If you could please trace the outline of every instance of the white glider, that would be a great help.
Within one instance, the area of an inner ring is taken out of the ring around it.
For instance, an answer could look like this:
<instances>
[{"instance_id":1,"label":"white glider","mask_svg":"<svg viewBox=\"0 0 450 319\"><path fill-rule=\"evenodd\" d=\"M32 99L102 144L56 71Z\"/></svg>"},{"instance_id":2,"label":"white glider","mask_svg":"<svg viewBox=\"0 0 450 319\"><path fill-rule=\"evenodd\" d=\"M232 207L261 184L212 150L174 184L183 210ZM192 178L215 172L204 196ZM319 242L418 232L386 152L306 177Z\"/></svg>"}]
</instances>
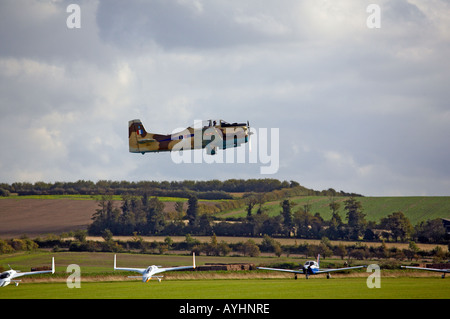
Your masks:
<instances>
[{"instance_id":1,"label":"white glider","mask_svg":"<svg viewBox=\"0 0 450 319\"><path fill-rule=\"evenodd\" d=\"M21 280L15 280L15 278L21 277L23 276L41 274L48 273L52 273L52 275L55 271L54 257L52 257L52 270L40 271L22 272L18 270L13 270L12 268L9 270L5 271L0 274L0 287L4 287L8 285L12 282L14 282L17 287L18 285Z\"/></svg>"},{"instance_id":2,"label":"white glider","mask_svg":"<svg viewBox=\"0 0 450 319\"><path fill-rule=\"evenodd\" d=\"M150 281L152 277L157 278L159 282L163 276L155 276L155 274L158 274L163 272L170 271L188 269L195 269L196 265L195 264L195 253L193 253L193 266L189 266L171 267L164 268L160 266L153 265L146 268L131 268L117 267L116 264L116 255L114 255L114 270L122 270L126 271L137 272L143 275L136 278L142 278L142 282L146 282ZM129 276L134 279L134 276Z\"/></svg>"}]
</instances>

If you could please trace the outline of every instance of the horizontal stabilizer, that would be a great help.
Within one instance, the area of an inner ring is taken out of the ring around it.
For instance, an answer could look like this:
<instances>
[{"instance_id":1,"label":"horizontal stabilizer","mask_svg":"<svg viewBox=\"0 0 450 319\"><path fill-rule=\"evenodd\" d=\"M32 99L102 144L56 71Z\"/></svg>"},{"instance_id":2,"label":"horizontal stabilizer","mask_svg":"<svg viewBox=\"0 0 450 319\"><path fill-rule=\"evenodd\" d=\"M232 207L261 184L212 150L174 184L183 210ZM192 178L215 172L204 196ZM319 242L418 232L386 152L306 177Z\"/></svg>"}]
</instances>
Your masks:
<instances>
[{"instance_id":1,"label":"horizontal stabilizer","mask_svg":"<svg viewBox=\"0 0 450 319\"><path fill-rule=\"evenodd\" d=\"M144 144L147 143L156 142L156 140L154 139L142 139L138 140L139 145L140 144Z\"/></svg>"}]
</instances>

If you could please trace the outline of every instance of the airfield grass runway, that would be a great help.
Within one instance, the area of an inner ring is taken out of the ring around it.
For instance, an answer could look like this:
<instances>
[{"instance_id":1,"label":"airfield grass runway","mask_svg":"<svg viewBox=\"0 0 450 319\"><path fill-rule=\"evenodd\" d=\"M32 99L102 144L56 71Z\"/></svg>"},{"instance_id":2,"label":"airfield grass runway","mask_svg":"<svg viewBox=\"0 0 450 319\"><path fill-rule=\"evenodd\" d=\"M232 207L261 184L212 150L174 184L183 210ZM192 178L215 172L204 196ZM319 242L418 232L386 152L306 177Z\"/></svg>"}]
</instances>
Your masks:
<instances>
[{"instance_id":1,"label":"airfield grass runway","mask_svg":"<svg viewBox=\"0 0 450 319\"><path fill-rule=\"evenodd\" d=\"M303 275L294 280L291 274L266 271L223 271L173 272L165 273L162 282L154 280L148 283L126 277L135 273L113 271L113 253L35 251L30 253L26 252L5 254L0 257L0 265L6 270L9 266L22 271L28 271L32 265L42 266L49 264L51 257L55 257L56 273L21 277L22 281L17 287L13 284L0 288L0 299L179 299L214 299L218 300L237 299L450 299L450 278L441 279L440 274L420 271L398 270L393 271L381 270L381 288L368 288L367 281L371 273L361 270L332 275L332 279L326 279L325 275L312 276L307 281ZM123 267L145 267L151 264L170 266L190 265L193 258L189 255L155 255L122 253L118 257L119 265ZM273 257L218 257L201 255L196 258L197 265L209 263L221 263L252 262L256 264L288 261L303 262L303 259L288 257L277 258ZM66 269L72 264L79 264L81 271L81 288L68 288L66 281L72 273Z\"/></svg>"},{"instance_id":2,"label":"airfield grass runway","mask_svg":"<svg viewBox=\"0 0 450 319\"><path fill-rule=\"evenodd\" d=\"M17 287L12 284L0 289L0 299L146 299L446 299L450 298L450 282L448 278L444 279L438 277L413 277L381 278L381 288L368 288L364 277L354 278L336 278L328 279L324 278L298 279L247 279L191 280L169 280L160 282L156 281L145 283L138 281L81 282L80 288L68 288L65 282L49 283L22 283Z\"/></svg>"}]
</instances>

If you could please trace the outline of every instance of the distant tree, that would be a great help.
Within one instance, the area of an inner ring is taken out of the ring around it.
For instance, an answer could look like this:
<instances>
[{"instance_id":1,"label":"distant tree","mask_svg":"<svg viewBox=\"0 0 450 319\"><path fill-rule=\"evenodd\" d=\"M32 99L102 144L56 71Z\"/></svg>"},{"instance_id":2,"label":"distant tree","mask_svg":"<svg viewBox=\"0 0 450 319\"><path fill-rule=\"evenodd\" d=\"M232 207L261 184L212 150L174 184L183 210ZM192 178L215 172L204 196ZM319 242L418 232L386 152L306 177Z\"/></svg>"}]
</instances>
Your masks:
<instances>
[{"instance_id":1,"label":"distant tree","mask_svg":"<svg viewBox=\"0 0 450 319\"><path fill-rule=\"evenodd\" d=\"M384 229L390 230L395 241L399 238L403 241L410 236L413 230L413 227L409 220L403 213L399 211L400 212L395 212L390 215L386 217L381 219L380 226Z\"/></svg>"},{"instance_id":2,"label":"distant tree","mask_svg":"<svg viewBox=\"0 0 450 319\"><path fill-rule=\"evenodd\" d=\"M146 214L146 219L147 223L145 228L145 232L149 234L160 234L163 230L165 226L164 209L164 203L160 201L157 197L153 197L148 200L143 201L143 208Z\"/></svg>"},{"instance_id":3,"label":"distant tree","mask_svg":"<svg viewBox=\"0 0 450 319\"><path fill-rule=\"evenodd\" d=\"M6 197L10 196L10 194L9 190L2 188L0 188L0 197Z\"/></svg>"},{"instance_id":4,"label":"distant tree","mask_svg":"<svg viewBox=\"0 0 450 319\"><path fill-rule=\"evenodd\" d=\"M443 226L442 219L438 218L431 220L423 221L416 225L414 229L414 236L419 242L426 243L435 243L444 242L446 234L445 226Z\"/></svg>"},{"instance_id":5,"label":"distant tree","mask_svg":"<svg viewBox=\"0 0 450 319\"><path fill-rule=\"evenodd\" d=\"M108 229L105 229L102 233L102 238L106 241L104 242L108 242L112 241L113 237L113 233Z\"/></svg>"},{"instance_id":6,"label":"distant tree","mask_svg":"<svg viewBox=\"0 0 450 319\"><path fill-rule=\"evenodd\" d=\"M340 203L335 201L334 198L333 198L329 205L330 209L332 213L332 214L336 214L338 211L340 207Z\"/></svg>"},{"instance_id":7,"label":"distant tree","mask_svg":"<svg viewBox=\"0 0 450 319\"><path fill-rule=\"evenodd\" d=\"M313 217L310 213L306 212L303 208L299 208L293 215L293 222L297 230L297 237L302 238L309 238L312 236L311 233L312 223Z\"/></svg>"},{"instance_id":8,"label":"distant tree","mask_svg":"<svg viewBox=\"0 0 450 319\"><path fill-rule=\"evenodd\" d=\"M289 236L293 228L293 217L292 215L291 208L293 205L293 203L286 199L287 200L283 200L281 204L280 204L282 208L281 215L283 218L283 224L285 231L285 235Z\"/></svg>"},{"instance_id":9,"label":"distant tree","mask_svg":"<svg viewBox=\"0 0 450 319\"><path fill-rule=\"evenodd\" d=\"M331 238L332 239L339 239L343 238L344 234L345 225L344 224L341 217L338 212L333 212L330 220L328 229L326 231L327 237Z\"/></svg>"},{"instance_id":10,"label":"distant tree","mask_svg":"<svg viewBox=\"0 0 450 319\"><path fill-rule=\"evenodd\" d=\"M87 235L87 231L85 230L77 230L74 235L74 238L80 242L84 243L86 240Z\"/></svg>"},{"instance_id":11,"label":"distant tree","mask_svg":"<svg viewBox=\"0 0 450 319\"><path fill-rule=\"evenodd\" d=\"M249 239L241 245L241 251L244 255L245 256L256 257L260 255L260 251L259 248L253 240Z\"/></svg>"},{"instance_id":12,"label":"distant tree","mask_svg":"<svg viewBox=\"0 0 450 319\"><path fill-rule=\"evenodd\" d=\"M213 230L211 226L212 218L209 214L203 214L198 218L197 229L197 233L201 235L211 235L213 232Z\"/></svg>"},{"instance_id":13,"label":"distant tree","mask_svg":"<svg viewBox=\"0 0 450 319\"><path fill-rule=\"evenodd\" d=\"M0 240L0 254L5 254L12 253L14 251L13 247L4 240Z\"/></svg>"},{"instance_id":14,"label":"distant tree","mask_svg":"<svg viewBox=\"0 0 450 319\"><path fill-rule=\"evenodd\" d=\"M261 216L267 216L267 218L263 219L263 220L261 228L260 233L267 234L267 235L272 236L277 234L281 234L283 228L282 223L283 221L281 215L278 215L273 217L269 217L265 214L259 215Z\"/></svg>"},{"instance_id":15,"label":"distant tree","mask_svg":"<svg viewBox=\"0 0 450 319\"><path fill-rule=\"evenodd\" d=\"M113 232L119 232L119 222L120 210L114 206L112 195L102 195L99 200L97 200L98 205L100 208L96 209L96 212L92 215L93 223L88 227L89 233L97 235L101 233L104 229L109 229Z\"/></svg>"},{"instance_id":16,"label":"distant tree","mask_svg":"<svg viewBox=\"0 0 450 319\"><path fill-rule=\"evenodd\" d=\"M253 196L251 196L247 198L247 217L251 217L252 215L252 210L255 205L256 205L257 201L257 199Z\"/></svg>"},{"instance_id":17,"label":"distant tree","mask_svg":"<svg viewBox=\"0 0 450 319\"><path fill-rule=\"evenodd\" d=\"M263 251L267 252L271 252L275 253L276 256L279 257L281 256L282 252L281 244L280 243L269 236L268 235L264 235L263 240L260 246Z\"/></svg>"},{"instance_id":18,"label":"distant tree","mask_svg":"<svg viewBox=\"0 0 450 319\"><path fill-rule=\"evenodd\" d=\"M225 241L221 241L218 245L218 250L220 255L225 256L227 256L232 250L228 244Z\"/></svg>"},{"instance_id":19,"label":"distant tree","mask_svg":"<svg viewBox=\"0 0 450 319\"><path fill-rule=\"evenodd\" d=\"M340 259L345 259L343 258L347 255L347 251L345 247L341 242L336 248L335 248L333 253L338 256L342 258Z\"/></svg>"},{"instance_id":20,"label":"distant tree","mask_svg":"<svg viewBox=\"0 0 450 319\"><path fill-rule=\"evenodd\" d=\"M164 240L164 242L167 246L169 250L170 250L173 244L173 241L171 237L170 236L166 236Z\"/></svg>"},{"instance_id":21,"label":"distant tree","mask_svg":"<svg viewBox=\"0 0 450 319\"><path fill-rule=\"evenodd\" d=\"M410 260L415 259L413 258L417 259L418 257L417 253L418 253L420 249L414 241L411 241L410 240L408 249L404 249L403 251L405 256Z\"/></svg>"},{"instance_id":22,"label":"distant tree","mask_svg":"<svg viewBox=\"0 0 450 319\"><path fill-rule=\"evenodd\" d=\"M189 197L188 202L188 207L186 212L190 227L194 228L197 226L198 222L198 201L197 196L193 195Z\"/></svg>"},{"instance_id":23,"label":"distant tree","mask_svg":"<svg viewBox=\"0 0 450 319\"><path fill-rule=\"evenodd\" d=\"M182 201L177 201L175 204L175 210L179 213L183 213L184 202Z\"/></svg>"},{"instance_id":24,"label":"distant tree","mask_svg":"<svg viewBox=\"0 0 450 319\"><path fill-rule=\"evenodd\" d=\"M328 238L323 236L319 245L319 251L320 255L324 257L324 258L328 256L328 257L332 255L333 251L332 250L332 246Z\"/></svg>"},{"instance_id":25,"label":"distant tree","mask_svg":"<svg viewBox=\"0 0 450 319\"><path fill-rule=\"evenodd\" d=\"M355 197L351 197L344 202L348 223L348 229L349 239L353 239L355 240L362 236L364 232L367 222L366 222L361 203L354 198Z\"/></svg>"},{"instance_id":26,"label":"distant tree","mask_svg":"<svg viewBox=\"0 0 450 319\"><path fill-rule=\"evenodd\" d=\"M190 235L192 234L186 234L185 237L185 242L187 246L187 249L190 250L195 246L199 245L200 243L200 241L196 239L195 239Z\"/></svg>"},{"instance_id":27,"label":"distant tree","mask_svg":"<svg viewBox=\"0 0 450 319\"><path fill-rule=\"evenodd\" d=\"M290 182L290 186L291 188L300 186L301 185L297 182L292 180Z\"/></svg>"}]
</instances>

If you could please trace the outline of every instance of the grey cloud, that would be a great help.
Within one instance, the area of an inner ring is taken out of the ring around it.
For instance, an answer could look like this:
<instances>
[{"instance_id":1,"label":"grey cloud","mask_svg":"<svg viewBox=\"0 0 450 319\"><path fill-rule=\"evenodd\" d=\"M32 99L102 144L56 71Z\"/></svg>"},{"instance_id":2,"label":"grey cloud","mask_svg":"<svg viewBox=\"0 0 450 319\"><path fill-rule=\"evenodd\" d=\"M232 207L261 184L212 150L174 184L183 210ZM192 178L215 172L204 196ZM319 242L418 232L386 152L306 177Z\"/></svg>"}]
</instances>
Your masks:
<instances>
[{"instance_id":1,"label":"grey cloud","mask_svg":"<svg viewBox=\"0 0 450 319\"><path fill-rule=\"evenodd\" d=\"M275 41L287 31L282 22L277 21L274 17L263 12L258 12L251 16L246 15L245 9L241 1L194 1L156 0L147 2L135 1L103 1L99 4L97 19L101 38L124 49L144 49L156 44L168 49L183 48L221 48L230 46L257 43L270 40Z\"/></svg>"},{"instance_id":2,"label":"grey cloud","mask_svg":"<svg viewBox=\"0 0 450 319\"><path fill-rule=\"evenodd\" d=\"M9 44L0 47L0 146L8 151L0 153L1 181L103 179L162 179L258 178L261 164L174 164L168 154L128 154L126 130L127 120L140 117L148 130L165 133L205 118L222 118L228 121L249 121L254 128L280 128L280 168L274 178L296 180L306 186L321 189L329 187L366 194L384 195L445 194L450 182L449 161L449 81L447 20L431 6L421 2L381 1L382 27L376 31L365 27L365 3L345 2L289 1L271 2L257 1L243 2L186 0L172 1L81 1L82 29L69 31L65 25L67 2L21 1L0 2L0 42Z\"/></svg>"}]
</instances>

